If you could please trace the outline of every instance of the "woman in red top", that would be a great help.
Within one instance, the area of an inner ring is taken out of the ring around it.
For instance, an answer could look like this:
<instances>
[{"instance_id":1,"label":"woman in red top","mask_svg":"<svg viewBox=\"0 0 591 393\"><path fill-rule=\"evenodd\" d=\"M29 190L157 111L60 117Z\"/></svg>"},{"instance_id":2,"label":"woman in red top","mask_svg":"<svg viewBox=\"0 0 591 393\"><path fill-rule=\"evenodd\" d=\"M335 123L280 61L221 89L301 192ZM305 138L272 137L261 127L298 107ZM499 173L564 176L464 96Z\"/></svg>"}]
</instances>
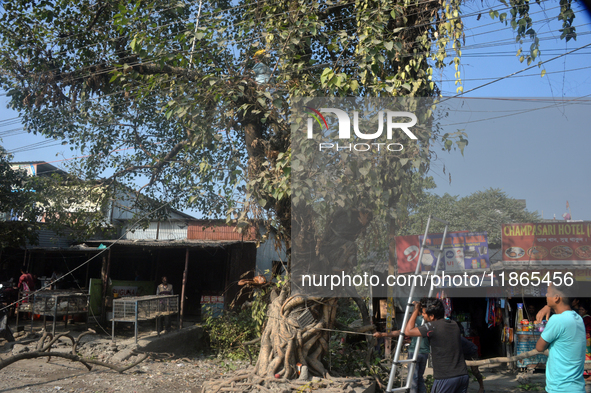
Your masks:
<instances>
[{"instance_id":1,"label":"woman in red top","mask_svg":"<svg viewBox=\"0 0 591 393\"><path fill-rule=\"evenodd\" d=\"M35 290L35 287L34 280L31 274L26 272L22 269L21 270L21 275L19 279L18 286L18 288L24 291L31 291Z\"/></svg>"},{"instance_id":2,"label":"woman in red top","mask_svg":"<svg viewBox=\"0 0 591 393\"><path fill-rule=\"evenodd\" d=\"M589 302L585 300L580 300L578 306L578 311L579 315L583 318L584 326L585 324L586 338L586 355L585 362L587 363L591 361L591 316L589 315L590 309ZM591 377L591 372L584 371L584 376L587 381Z\"/></svg>"}]
</instances>

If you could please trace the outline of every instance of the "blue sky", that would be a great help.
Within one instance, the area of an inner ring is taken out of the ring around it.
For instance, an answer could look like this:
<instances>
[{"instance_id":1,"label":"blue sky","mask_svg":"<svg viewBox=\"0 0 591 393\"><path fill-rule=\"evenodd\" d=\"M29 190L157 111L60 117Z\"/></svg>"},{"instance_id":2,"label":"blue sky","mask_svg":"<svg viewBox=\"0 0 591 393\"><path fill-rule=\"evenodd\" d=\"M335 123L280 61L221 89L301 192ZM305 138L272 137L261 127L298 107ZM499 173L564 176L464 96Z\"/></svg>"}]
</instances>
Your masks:
<instances>
[{"instance_id":1,"label":"blue sky","mask_svg":"<svg viewBox=\"0 0 591 393\"><path fill-rule=\"evenodd\" d=\"M468 97L492 97L505 99L470 99L464 101L461 110L454 112L443 123L450 124L459 123L448 130L466 129L469 141L463 156L457 152L447 153L441 152L432 172L438 186L435 192L462 196L491 187L503 189L509 196L526 200L528 210L537 211L545 217L561 219L569 200L573 220L591 220L591 176L588 171L590 164L591 128L589 124L591 107L591 46L543 64L547 74L542 78L538 67L467 93ZM464 22L473 29L468 32L465 46L474 49L464 49L461 69L465 92L496 78L506 76L527 67L526 63L520 63L515 55L519 47L506 30L473 36L503 25L499 24L479 27L492 21L484 14L478 22L473 16ZM591 43L591 17L579 6L575 23L579 34L577 41L558 40L560 25L556 22L535 24L541 41L541 60L545 61L574 49L580 48ZM455 94L454 82L445 82L442 87L445 95ZM476 48L480 43L493 41L500 46ZM441 79L453 79L453 72L447 72ZM551 9L545 15L549 17L554 14ZM532 98L546 98L535 102ZM441 173L445 164L446 174ZM449 172L453 180L449 184ZM531 11L537 11L534 4Z\"/></svg>"},{"instance_id":2,"label":"blue sky","mask_svg":"<svg viewBox=\"0 0 591 393\"><path fill-rule=\"evenodd\" d=\"M480 4L472 3L463 7L464 23L468 27L462 55L461 76L467 99L443 122L450 125L449 130L465 129L469 142L463 156L458 152L446 153L438 150L438 160L433 163L431 174L439 185L435 192L463 196L491 187L504 189L510 197L526 199L528 210L543 212L544 218L561 217L566 210L566 200L570 203L573 219L591 220L591 176L588 172L590 166L591 130L587 114L591 108L591 46L551 61L543 65L470 92L469 91L497 78L501 78L526 68L526 63L520 63L515 55L519 47L510 28L489 17L486 7L477 21ZM530 8L541 43L541 57L536 60L546 61L572 50L591 44L591 18L579 5L575 22L579 37L568 42L559 39L560 23L554 20L558 3L546 1L546 12L534 3ZM27 145L29 149L15 153L15 161L44 160L59 166L61 161L81 154L55 141L46 141L43 137L30 134L11 134L6 131L21 127L5 120L19 115L6 108L6 96L2 95L0 101L0 143L11 152ZM445 96L455 95L454 72L451 68L434 76ZM522 97L547 99L542 102L520 99ZM575 105L573 99L582 97L588 100ZM35 143L47 144L44 148L31 149ZM494 8L502 12L503 4L495 2ZM479 99L486 97L504 98L507 100ZM542 69L546 71L546 77L539 76ZM529 42L524 42L524 49L529 48ZM532 110L540 107L549 107L542 110ZM512 111L523 112L512 116ZM449 184L449 172L453 180Z\"/></svg>"},{"instance_id":3,"label":"blue sky","mask_svg":"<svg viewBox=\"0 0 591 393\"><path fill-rule=\"evenodd\" d=\"M461 128L468 134L469 144L465 149L463 156L457 152L442 153L432 172L438 186L435 192L439 194L447 193L462 196L491 187L500 188L514 198L525 199L529 210L538 212L546 218L551 218L556 214L557 219L562 219L568 199L573 219L591 219L591 208L589 204L591 192L590 176L587 170L591 161L589 157L591 138L588 115L591 110L591 97L584 102L557 101L550 99L474 99L456 99L444 103L452 107L447 118L441 121L449 133ZM446 174L441 174L445 164Z\"/></svg>"}]
</instances>

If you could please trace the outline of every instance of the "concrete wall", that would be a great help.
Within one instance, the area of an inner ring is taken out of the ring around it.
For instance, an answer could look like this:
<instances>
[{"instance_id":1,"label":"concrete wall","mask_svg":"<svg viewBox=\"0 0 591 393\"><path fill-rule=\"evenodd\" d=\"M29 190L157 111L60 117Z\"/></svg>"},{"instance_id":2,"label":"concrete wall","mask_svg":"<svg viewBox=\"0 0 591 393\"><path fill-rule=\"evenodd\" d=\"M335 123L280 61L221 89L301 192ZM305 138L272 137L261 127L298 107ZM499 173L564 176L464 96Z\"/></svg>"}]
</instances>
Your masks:
<instances>
[{"instance_id":1,"label":"concrete wall","mask_svg":"<svg viewBox=\"0 0 591 393\"><path fill-rule=\"evenodd\" d=\"M285 265L287 261L285 246L284 243L278 252L275 248L275 235L270 235L268 240L260 245L257 250L256 259L256 275L263 275L267 270L271 273L272 265L273 261L283 261ZM266 275L270 278L270 273Z\"/></svg>"}]
</instances>

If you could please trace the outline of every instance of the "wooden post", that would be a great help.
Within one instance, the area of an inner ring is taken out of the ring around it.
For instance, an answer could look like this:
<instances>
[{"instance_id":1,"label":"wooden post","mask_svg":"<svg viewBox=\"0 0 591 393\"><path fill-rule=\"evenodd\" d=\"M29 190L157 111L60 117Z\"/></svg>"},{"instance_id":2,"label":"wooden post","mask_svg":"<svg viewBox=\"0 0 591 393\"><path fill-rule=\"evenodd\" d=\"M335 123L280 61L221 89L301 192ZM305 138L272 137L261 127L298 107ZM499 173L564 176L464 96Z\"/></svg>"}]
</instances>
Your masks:
<instances>
[{"instance_id":1,"label":"wooden post","mask_svg":"<svg viewBox=\"0 0 591 393\"><path fill-rule=\"evenodd\" d=\"M181 295L181 305L180 316L179 329L182 329L184 316L185 295L186 285L188 273L189 251L189 249L187 246L186 250L185 267L183 275L183 277Z\"/></svg>"},{"instance_id":2,"label":"wooden post","mask_svg":"<svg viewBox=\"0 0 591 393\"><path fill-rule=\"evenodd\" d=\"M90 262L89 262L85 265L87 265L86 271L85 286L85 287L90 288L89 281L89 276ZM88 254L85 253L84 255L87 260L88 258Z\"/></svg>"},{"instance_id":3,"label":"wooden post","mask_svg":"<svg viewBox=\"0 0 591 393\"><path fill-rule=\"evenodd\" d=\"M511 327L510 325L510 321L508 305L508 299L505 299L505 306L503 310L503 323L504 327ZM505 343L505 353L507 357L511 356L511 352L512 346L508 339ZM516 370L516 362L512 362L508 363L508 369L513 371ZM516 338L517 336L514 331L514 337Z\"/></svg>"},{"instance_id":4,"label":"wooden post","mask_svg":"<svg viewBox=\"0 0 591 393\"><path fill-rule=\"evenodd\" d=\"M110 269L111 250L109 247L107 256L103 255L103 262L101 271L102 287L102 293L101 322L104 323L106 322L107 293Z\"/></svg>"},{"instance_id":5,"label":"wooden post","mask_svg":"<svg viewBox=\"0 0 591 393\"><path fill-rule=\"evenodd\" d=\"M28 255L28 257L26 271L28 273L30 273L31 269L31 256L32 252L29 252Z\"/></svg>"},{"instance_id":6,"label":"wooden post","mask_svg":"<svg viewBox=\"0 0 591 393\"><path fill-rule=\"evenodd\" d=\"M159 281L158 274L159 261L160 253L160 249L157 249L155 252L155 256L153 259L153 268L152 277L153 277L152 281L155 281L158 285Z\"/></svg>"},{"instance_id":7,"label":"wooden post","mask_svg":"<svg viewBox=\"0 0 591 393\"><path fill-rule=\"evenodd\" d=\"M389 247L388 260L389 258L388 273L391 277L397 274L396 247L396 220L390 217L388 224L388 243ZM394 306L394 290L393 286L388 286L387 291L387 304L386 327L386 332L390 332L394 330L394 321L396 318L396 310ZM392 352L392 338L385 338L385 356L388 357Z\"/></svg>"}]
</instances>

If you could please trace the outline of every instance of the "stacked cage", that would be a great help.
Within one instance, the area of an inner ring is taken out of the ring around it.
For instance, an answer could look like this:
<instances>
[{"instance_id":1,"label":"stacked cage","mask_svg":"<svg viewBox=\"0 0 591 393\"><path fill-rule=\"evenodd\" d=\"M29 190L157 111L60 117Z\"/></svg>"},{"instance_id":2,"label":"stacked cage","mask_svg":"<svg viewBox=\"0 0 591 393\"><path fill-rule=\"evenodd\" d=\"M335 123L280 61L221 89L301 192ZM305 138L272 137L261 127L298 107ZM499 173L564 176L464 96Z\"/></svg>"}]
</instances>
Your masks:
<instances>
[{"instance_id":1,"label":"stacked cage","mask_svg":"<svg viewBox=\"0 0 591 393\"><path fill-rule=\"evenodd\" d=\"M127 297L113 300L113 319L116 321L130 321L135 320L137 311L137 320L144 320L153 319L162 316L170 315L178 313L178 296L157 296Z\"/></svg>"}]
</instances>

